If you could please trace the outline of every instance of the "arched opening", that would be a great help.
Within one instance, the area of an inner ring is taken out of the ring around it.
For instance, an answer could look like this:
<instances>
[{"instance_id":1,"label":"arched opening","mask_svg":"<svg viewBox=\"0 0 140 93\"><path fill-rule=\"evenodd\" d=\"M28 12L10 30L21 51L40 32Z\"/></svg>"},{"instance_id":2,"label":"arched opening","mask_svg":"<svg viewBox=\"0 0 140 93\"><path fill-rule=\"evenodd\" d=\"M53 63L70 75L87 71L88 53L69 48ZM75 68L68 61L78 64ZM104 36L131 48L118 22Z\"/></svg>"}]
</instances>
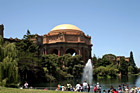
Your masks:
<instances>
[{"instance_id":1,"label":"arched opening","mask_svg":"<svg viewBox=\"0 0 140 93\"><path fill-rule=\"evenodd\" d=\"M58 50L56 49L52 49L54 50L51 50L50 54L54 54L58 55Z\"/></svg>"},{"instance_id":2,"label":"arched opening","mask_svg":"<svg viewBox=\"0 0 140 93\"><path fill-rule=\"evenodd\" d=\"M66 54L71 54L73 56L77 54L75 50L70 48L71 49L67 49Z\"/></svg>"}]
</instances>

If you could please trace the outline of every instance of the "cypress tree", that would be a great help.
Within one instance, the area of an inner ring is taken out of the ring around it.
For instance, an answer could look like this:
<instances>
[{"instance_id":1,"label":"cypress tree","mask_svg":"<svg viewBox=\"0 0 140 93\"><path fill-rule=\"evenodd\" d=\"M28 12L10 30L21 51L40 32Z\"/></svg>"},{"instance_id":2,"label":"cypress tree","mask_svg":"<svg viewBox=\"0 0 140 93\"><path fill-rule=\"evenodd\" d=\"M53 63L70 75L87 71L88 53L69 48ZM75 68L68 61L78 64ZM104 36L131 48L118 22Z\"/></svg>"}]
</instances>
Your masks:
<instances>
[{"instance_id":1,"label":"cypress tree","mask_svg":"<svg viewBox=\"0 0 140 93\"><path fill-rule=\"evenodd\" d=\"M129 63L130 66L135 67L136 66L133 56L133 52L131 50L130 54Z\"/></svg>"},{"instance_id":2,"label":"cypress tree","mask_svg":"<svg viewBox=\"0 0 140 93\"><path fill-rule=\"evenodd\" d=\"M92 58L93 65L95 65L98 60L96 56L95 57L95 53L94 56Z\"/></svg>"},{"instance_id":3,"label":"cypress tree","mask_svg":"<svg viewBox=\"0 0 140 93\"><path fill-rule=\"evenodd\" d=\"M129 73L136 74L138 73L138 68L136 66L133 56L133 52L131 50L130 55L129 62L129 66L132 66L130 67L134 69L131 69L131 72Z\"/></svg>"}]
</instances>

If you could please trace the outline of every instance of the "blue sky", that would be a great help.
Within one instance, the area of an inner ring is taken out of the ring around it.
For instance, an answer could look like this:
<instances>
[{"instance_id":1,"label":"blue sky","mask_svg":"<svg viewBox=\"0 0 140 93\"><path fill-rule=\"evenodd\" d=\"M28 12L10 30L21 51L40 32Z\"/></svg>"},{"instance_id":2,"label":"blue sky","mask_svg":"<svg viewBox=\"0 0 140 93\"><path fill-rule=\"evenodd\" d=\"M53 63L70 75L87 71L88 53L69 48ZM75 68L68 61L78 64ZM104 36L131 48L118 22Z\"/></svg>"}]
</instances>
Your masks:
<instances>
[{"instance_id":1,"label":"blue sky","mask_svg":"<svg viewBox=\"0 0 140 93\"><path fill-rule=\"evenodd\" d=\"M0 24L4 24L5 28L4 37L8 38L10 37L17 38L15 37L22 38L26 32L28 28L32 34L38 33L39 35L43 35L48 33L51 29L57 25L62 24L72 24L78 27L86 34L90 35L92 38L92 43L93 45L92 50L92 54L94 54L98 57L102 57L104 54L108 54L111 53L116 55L117 56L124 56L129 57L130 51L133 51L134 58L137 66L140 67L140 13L140 0L0 0Z\"/></svg>"}]
</instances>

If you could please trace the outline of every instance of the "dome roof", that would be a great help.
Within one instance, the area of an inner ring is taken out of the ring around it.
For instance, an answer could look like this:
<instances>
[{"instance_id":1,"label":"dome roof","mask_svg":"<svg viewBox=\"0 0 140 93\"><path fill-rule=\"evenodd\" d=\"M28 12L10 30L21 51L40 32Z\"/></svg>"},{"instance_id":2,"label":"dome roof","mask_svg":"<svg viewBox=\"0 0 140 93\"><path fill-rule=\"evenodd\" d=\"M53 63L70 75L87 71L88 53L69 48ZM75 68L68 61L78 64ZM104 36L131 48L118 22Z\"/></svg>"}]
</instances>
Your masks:
<instances>
[{"instance_id":1,"label":"dome roof","mask_svg":"<svg viewBox=\"0 0 140 93\"><path fill-rule=\"evenodd\" d=\"M57 30L61 30L68 29L77 30L81 31L79 28L73 25L69 24L60 24L62 25L58 25L54 27L51 31Z\"/></svg>"}]
</instances>

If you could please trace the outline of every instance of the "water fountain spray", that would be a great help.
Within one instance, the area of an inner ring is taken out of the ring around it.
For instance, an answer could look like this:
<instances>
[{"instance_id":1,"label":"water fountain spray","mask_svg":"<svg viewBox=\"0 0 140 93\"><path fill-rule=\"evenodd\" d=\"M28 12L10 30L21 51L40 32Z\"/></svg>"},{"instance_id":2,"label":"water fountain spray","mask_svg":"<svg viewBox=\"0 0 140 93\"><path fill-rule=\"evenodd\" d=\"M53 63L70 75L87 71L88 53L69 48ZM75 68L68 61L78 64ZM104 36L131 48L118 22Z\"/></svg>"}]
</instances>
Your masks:
<instances>
[{"instance_id":1,"label":"water fountain spray","mask_svg":"<svg viewBox=\"0 0 140 93\"><path fill-rule=\"evenodd\" d=\"M92 72L93 74L93 69L91 59L89 59L85 66L83 71L82 82L84 82L86 80L88 84L92 85L92 81L93 77Z\"/></svg>"}]
</instances>

